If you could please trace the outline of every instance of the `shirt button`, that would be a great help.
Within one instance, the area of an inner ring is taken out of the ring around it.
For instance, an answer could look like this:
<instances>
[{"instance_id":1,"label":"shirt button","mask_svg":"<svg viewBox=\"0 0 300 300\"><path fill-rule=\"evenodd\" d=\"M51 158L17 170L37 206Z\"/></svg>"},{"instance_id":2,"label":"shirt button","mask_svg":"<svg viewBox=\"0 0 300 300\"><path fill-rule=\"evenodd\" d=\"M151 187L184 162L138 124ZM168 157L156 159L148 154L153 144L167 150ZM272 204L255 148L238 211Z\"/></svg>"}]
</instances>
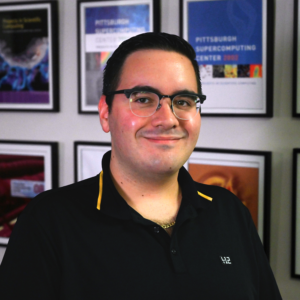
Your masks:
<instances>
[{"instance_id":1,"label":"shirt button","mask_svg":"<svg viewBox=\"0 0 300 300\"><path fill-rule=\"evenodd\" d=\"M174 249L172 249L171 252L174 256L175 255L177 254L177 251Z\"/></svg>"},{"instance_id":2,"label":"shirt button","mask_svg":"<svg viewBox=\"0 0 300 300\"><path fill-rule=\"evenodd\" d=\"M159 227L155 226L153 229L155 233L159 233L160 231L159 232Z\"/></svg>"}]
</instances>

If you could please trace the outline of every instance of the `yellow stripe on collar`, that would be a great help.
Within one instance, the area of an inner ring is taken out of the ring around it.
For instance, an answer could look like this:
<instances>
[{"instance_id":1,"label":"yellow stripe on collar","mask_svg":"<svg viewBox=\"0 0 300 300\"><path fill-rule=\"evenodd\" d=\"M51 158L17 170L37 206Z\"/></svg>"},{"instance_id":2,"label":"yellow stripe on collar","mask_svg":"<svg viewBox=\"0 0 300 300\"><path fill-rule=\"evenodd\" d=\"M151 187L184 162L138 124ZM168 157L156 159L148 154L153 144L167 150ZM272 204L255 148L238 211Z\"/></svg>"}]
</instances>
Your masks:
<instances>
[{"instance_id":1,"label":"yellow stripe on collar","mask_svg":"<svg viewBox=\"0 0 300 300\"><path fill-rule=\"evenodd\" d=\"M198 195L199 195L204 198L210 201L211 201L214 199L210 197L201 193L202 192L197 191Z\"/></svg>"},{"instance_id":2,"label":"yellow stripe on collar","mask_svg":"<svg viewBox=\"0 0 300 300\"><path fill-rule=\"evenodd\" d=\"M103 171L101 171L99 178L99 193L97 203L97 209L100 210L101 202L102 198L103 184Z\"/></svg>"}]
</instances>

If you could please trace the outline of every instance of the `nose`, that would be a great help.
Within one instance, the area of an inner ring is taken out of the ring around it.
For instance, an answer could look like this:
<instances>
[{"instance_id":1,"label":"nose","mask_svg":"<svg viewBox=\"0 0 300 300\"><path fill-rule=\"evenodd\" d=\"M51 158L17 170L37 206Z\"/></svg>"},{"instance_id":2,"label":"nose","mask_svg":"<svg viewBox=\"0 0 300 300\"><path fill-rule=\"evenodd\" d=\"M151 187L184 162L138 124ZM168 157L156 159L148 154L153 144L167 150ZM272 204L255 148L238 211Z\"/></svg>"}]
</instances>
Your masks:
<instances>
[{"instance_id":1,"label":"nose","mask_svg":"<svg viewBox=\"0 0 300 300\"><path fill-rule=\"evenodd\" d=\"M152 117L152 122L153 126L160 126L164 127L165 130L176 127L179 125L179 121L175 115L174 114L171 107L171 102L170 98L166 97L164 97L164 98L160 100L160 103L157 109L157 110Z\"/></svg>"},{"instance_id":2,"label":"nose","mask_svg":"<svg viewBox=\"0 0 300 300\"><path fill-rule=\"evenodd\" d=\"M161 99L159 100L159 104L156 110L156 111L160 109L162 106L161 101L162 101L167 98L170 98L171 100L170 96L166 95L163 95ZM172 109L170 105L171 111Z\"/></svg>"}]
</instances>

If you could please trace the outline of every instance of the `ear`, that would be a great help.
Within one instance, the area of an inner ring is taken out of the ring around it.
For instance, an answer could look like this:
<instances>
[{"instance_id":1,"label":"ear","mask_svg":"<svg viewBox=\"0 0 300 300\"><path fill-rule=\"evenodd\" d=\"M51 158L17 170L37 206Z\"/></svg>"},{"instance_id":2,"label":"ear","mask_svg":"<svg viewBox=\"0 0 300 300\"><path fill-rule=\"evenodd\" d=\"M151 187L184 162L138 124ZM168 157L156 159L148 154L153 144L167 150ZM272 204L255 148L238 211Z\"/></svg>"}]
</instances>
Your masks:
<instances>
[{"instance_id":1,"label":"ear","mask_svg":"<svg viewBox=\"0 0 300 300\"><path fill-rule=\"evenodd\" d=\"M109 108L106 102L106 96L104 95L102 95L99 101L98 106L99 115L100 121L103 131L107 133L110 131L109 126L109 120L108 122L109 116Z\"/></svg>"}]
</instances>

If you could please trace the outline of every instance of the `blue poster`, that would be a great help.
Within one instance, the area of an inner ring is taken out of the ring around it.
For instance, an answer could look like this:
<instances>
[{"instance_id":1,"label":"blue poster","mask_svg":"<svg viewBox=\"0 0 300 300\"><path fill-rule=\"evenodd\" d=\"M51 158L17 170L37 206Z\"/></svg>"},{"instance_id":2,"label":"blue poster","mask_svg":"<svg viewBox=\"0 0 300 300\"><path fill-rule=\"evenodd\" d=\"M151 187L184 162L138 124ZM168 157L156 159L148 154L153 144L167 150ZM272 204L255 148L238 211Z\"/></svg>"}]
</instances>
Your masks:
<instances>
[{"instance_id":1,"label":"blue poster","mask_svg":"<svg viewBox=\"0 0 300 300\"><path fill-rule=\"evenodd\" d=\"M48 14L47 9L41 9L27 10L18 9L18 10L0 11L0 74L0 104L50 104L49 89L49 47L48 24Z\"/></svg>"},{"instance_id":2,"label":"blue poster","mask_svg":"<svg viewBox=\"0 0 300 300\"><path fill-rule=\"evenodd\" d=\"M103 82L103 71L109 58L118 46L124 41L136 35L153 30L152 25L152 6L151 1L120 1L110 4L108 0L97 4L97 6L83 6L82 15L84 21L82 24L84 28L81 29L84 36L82 47L82 69L85 69L83 76L84 85L82 87L82 99L86 99L84 109L88 111L97 111L97 104L102 94Z\"/></svg>"},{"instance_id":3,"label":"blue poster","mask_svg":"<svg viewBox=\"0 0 300 300\"><path fill-rule=\"evenodd\" d=\"M252 76L249 75L244 77L261 77L262 53L262 0L224 0L220 1L200 1L188 3L188 40L196 51L197 59L199 65L238 65L242 66L246 65L248 72L252 72Z\"/></svg>"},{"instance_id":4,"label":"blue poster","mask_svg":"<svg viewBox=\"0 0 300 300\"><path fill-rule=\"evenodd\" d=\"M149 5L141 4L143 5L137 5L109 6L86 8L86 34L105 34L122 33L147 32L150 30L149 25Z\"/></svg>"}]
</instances>

